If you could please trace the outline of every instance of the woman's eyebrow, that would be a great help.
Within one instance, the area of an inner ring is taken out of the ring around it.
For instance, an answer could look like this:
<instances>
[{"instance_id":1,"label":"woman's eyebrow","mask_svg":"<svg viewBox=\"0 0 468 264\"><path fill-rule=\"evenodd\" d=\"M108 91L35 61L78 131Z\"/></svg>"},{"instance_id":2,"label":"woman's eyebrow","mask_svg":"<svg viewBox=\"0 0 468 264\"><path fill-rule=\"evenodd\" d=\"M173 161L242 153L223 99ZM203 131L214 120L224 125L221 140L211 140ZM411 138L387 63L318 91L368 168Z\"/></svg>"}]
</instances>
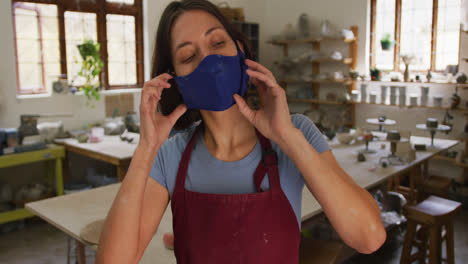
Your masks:
<instances>
[{"instance_id":1,"label":"woman's eyebrow","mask_svg":"<svg viewBox=\"0 0 468 264\"><path fill-rule=\"evenodd\" d=\"M224 29L220 26L215 26L217 27L213 27L207 30L204 35L206 36L213 32L215 30L220 29ZM193 43L189 41L185 41L187 42L184 42L180 44L176 47L176 52L181 48L191 44Z\"/></svg>"},{"instance_id":2,"label":"woman's eyebrow","mask_svg":"<svg viewBox=\"0 0 468 264\"><path fill-rule=\"evenodd\" d=\"M205 36L206 36L212 32L217 29L222 29L222 27L221 26L218 26L211 28L205 32Z\"/></svg>"}]
</instances>

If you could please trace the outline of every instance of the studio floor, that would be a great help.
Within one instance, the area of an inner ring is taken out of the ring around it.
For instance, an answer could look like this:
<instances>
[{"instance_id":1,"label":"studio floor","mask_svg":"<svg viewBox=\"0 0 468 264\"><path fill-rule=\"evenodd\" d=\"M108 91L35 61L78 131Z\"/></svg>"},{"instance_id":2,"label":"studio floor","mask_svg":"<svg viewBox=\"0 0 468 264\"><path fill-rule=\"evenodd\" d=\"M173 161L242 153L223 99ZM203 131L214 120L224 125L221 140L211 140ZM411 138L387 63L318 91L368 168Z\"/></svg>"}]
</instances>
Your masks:
<instances>
[{"instance_id":1,"label":"studio floor","mask_svg":"<svg viewBox=\"0 0 468 264\"><path fill-rule=\"evenodd\" d=\"M0 264L38 264L67 263L67 248L68 237L64 233L52 226L36 218L25 220L24 228L20 230L15 230L4 234L0 234ZM378 263L387 264L394 264L399 263L399 259L404 236L403 232L390 236L394 239L389 239L380 250L371 255L358 255L347 261L346 264L374 264ZM468 229L466 223L468 223L468 210L463 210L455 219L455 255L456 259L455 263L463 264L468 258ZM91 249L87 248L86 253L88 264L94 264L95 252ZM74 251L74 243L71 242L72 255L69 263L75 264ZM442 255L445 256L445 250Z\"/></svg>"}]
</instances>

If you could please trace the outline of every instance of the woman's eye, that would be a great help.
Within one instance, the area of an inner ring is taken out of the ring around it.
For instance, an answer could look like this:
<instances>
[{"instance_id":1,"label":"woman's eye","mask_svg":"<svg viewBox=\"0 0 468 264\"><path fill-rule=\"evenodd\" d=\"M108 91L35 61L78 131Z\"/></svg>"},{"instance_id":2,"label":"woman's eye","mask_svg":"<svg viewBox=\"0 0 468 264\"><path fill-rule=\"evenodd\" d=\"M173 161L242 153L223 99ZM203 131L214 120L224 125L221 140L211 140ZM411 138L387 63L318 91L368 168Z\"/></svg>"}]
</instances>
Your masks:
<instances>
[{"instance_id":1,"label":"woman's eye","mask_svg":"<svg viewBox=\"0 0 468 264\"><path fill-rule=\"evenodd\" d=\"M191 56L182 61L182 63L187 63L191 61L193 59L194 55L191 55Z\"/></svg>"},{"instance_id":2,"label":"woman's eye","mask_svg":"<svg viewBox=\"0 0 468 264\"><path fill-rule=\"evenodd\" d=\"M218 41L220 42L216 42L215 45L216 46L220 46L224 44L226 42L222 41Z\"/></svg>"}]
</instances>

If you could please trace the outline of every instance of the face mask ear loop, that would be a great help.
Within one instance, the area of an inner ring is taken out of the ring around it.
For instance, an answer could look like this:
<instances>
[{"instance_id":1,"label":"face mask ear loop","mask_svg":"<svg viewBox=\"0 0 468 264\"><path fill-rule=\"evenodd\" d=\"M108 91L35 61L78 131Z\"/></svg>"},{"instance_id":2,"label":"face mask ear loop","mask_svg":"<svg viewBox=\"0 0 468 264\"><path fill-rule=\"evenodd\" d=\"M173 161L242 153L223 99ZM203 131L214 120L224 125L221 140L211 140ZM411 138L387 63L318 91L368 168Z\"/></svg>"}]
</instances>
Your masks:
<instances>
[{"instance_id":1,"label":"face mask ear loop","mask_svg":"<svg viewBox=\"0 0 468 264\"><path fill-rule=\"evenodd\" d=\"M234 38L230 37L232 38L234 42L238 53L239 61L240 70L241 74L241 78L239 91L243 90L242 89L243 84L244 80L243 67L242 59L246 60L244 55L242 55L243 53L239 47L238 43L237 42Z\"/></svg>"}]
</instances>

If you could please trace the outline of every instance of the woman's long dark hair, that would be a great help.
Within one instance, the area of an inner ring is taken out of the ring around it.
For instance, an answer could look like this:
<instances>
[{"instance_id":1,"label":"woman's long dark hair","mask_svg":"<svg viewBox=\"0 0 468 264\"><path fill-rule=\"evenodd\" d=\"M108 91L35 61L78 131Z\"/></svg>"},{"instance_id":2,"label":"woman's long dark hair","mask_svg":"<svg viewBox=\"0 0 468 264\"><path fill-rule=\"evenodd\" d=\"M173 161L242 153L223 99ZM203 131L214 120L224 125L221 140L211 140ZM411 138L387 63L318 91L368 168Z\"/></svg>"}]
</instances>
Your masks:
<instances>
[{"instance_id":1,"label":"woman's long dark hair","mask_svg":"<svg viewBox=\"0 0 468 264\"><path fill-rule=\"evenodd\" d=\"M162 15L159 24L156 37L153 58L151 79L163 73L174 72L174 68L172 63L171 44L171 29L176 19L184 12L191 10L202 10L216 17L224 27L234 41L239 41L243 47L246 58L251 59L251 53L249 44L247 38L238 30L232 24L229 20L225 18L214 4L206 0L184 0L172 2L167 6ZM171 79L171 88L163 90L159 104L159 109L163 115L169 115L179 104L183 103L183 98L177 88L177 84ZM201 119L200 110L190 109L179 118L174 127L175 130L182 130L190 127L195 122Z\"/></svg>"}]
</instances>

